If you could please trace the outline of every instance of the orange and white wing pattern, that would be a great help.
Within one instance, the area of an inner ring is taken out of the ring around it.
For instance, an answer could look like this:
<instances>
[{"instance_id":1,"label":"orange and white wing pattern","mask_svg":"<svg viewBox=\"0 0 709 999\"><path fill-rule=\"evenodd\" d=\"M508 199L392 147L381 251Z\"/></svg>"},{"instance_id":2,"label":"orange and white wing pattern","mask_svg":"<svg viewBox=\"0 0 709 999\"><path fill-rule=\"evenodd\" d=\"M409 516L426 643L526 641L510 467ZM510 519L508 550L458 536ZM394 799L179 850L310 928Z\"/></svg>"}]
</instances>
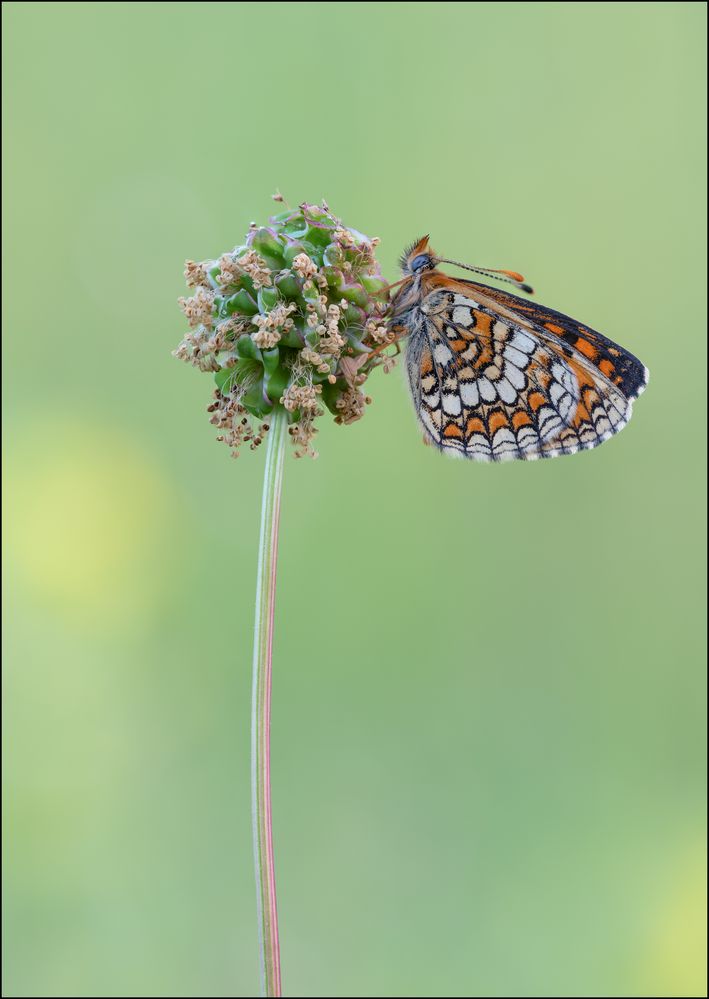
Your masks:
<instances>
[{"instance_id":1,"label":"orange and white wing pattern","mask_svg":"<svg viewBox=\"0 0 709 999\"><path fill-rule=\"evenodd\" d=\"M419 319L411 329L407 347L407 369L415 408L427 439L446 454L483 461L553 457L595 447L622 429L631 417L632 399L644 389L648 375L639 361L608 340L601 338L620 363L626 356L642 368L633 393L624 393L620 377L614 378L575 345L571 336L564 337L540 326L538 318L517 315L511 306L520 299L507 295L498 305L487 287L448 279L424 295L419 307Z\"/></svg>"},{"instance_id":2,"label":"orange and white wing pattern","mask_svg":"<svg viewBox=\"0 0 709 999\"><path fill-rule=\"evenodd\" d=\"M631 353L592 328L554 310L530 300L521 298L501 289L465 281L473 298L478 297L484 306L513 317L523 325L529 327L535 334L553 342L565 353L570 346L623 392L627 399L635 400L648 385L649 373L641 361Z\"/></svg>"}]
</instances>

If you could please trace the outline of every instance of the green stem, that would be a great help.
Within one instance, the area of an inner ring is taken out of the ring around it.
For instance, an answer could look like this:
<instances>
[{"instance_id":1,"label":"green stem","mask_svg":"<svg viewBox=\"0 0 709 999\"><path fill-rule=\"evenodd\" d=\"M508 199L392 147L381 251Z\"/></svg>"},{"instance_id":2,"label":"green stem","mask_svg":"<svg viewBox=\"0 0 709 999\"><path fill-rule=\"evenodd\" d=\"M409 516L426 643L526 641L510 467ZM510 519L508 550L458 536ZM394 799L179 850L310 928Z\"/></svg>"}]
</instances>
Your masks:
<instances>
[{"instance_id":1,"label":"green stem","mask_svg":"<svg viewBox=\"0 0 709 999\"><path fill-rule=\"evenodd\" d=\"M252 809L254 855L256 880L261 982L262 996L281 997L280 959L272 837L270 778L270 731L272 652L279 520L287 421L287 413L280 407L276 407L267 436L267 449L263 488L257 582L253 667L252 710Z\"/></svg>"}]
</instances>

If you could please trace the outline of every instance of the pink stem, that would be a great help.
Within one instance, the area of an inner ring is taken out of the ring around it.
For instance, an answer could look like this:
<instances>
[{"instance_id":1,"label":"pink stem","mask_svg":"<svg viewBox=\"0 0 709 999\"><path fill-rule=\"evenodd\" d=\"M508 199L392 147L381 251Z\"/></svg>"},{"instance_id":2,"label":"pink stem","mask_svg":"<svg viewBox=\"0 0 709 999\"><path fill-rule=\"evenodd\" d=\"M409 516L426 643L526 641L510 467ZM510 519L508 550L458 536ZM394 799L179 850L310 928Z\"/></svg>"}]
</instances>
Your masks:
<instances>
[{"instance_id":1,"label":"pink stem","mask_svg":"<svg viewBox=\"0 0 709 999\"><path fill-rule=\"evenodd\" d=\"M273 640L278 537L285 437L287 419L285 411L279 408L274 412L267 438L267 450L262 503L259 550L254 643L252 714L252 810L254 855L256 879L261 982L262 996L281 997L281 979L272 829L270 774L270 730Z\"/></svg>"}]
</instances>

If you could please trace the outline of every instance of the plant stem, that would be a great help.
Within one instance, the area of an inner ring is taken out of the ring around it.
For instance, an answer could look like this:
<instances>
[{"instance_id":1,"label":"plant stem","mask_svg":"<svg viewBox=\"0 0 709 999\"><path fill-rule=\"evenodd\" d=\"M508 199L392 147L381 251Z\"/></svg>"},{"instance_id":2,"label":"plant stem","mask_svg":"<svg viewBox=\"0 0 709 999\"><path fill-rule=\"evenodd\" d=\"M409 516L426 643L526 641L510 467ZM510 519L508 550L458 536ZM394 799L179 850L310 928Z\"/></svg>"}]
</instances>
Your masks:
<instances>
[{"instance_id":1,"label":"plant stem","mask_svg":"<svg viewBox=\"0 0 709 999\"><path fill-rule=\"evenodd\" d=\"M256 880L261 984L262 996L281 997L280 961L272 833L270 778L270 727L273 635L279 519L287 420L287 414L280 406L274 410L268 435L263 489L258 564L254 643L252 703L252 809L254 855Z\"/></svg>"}]
</instances>

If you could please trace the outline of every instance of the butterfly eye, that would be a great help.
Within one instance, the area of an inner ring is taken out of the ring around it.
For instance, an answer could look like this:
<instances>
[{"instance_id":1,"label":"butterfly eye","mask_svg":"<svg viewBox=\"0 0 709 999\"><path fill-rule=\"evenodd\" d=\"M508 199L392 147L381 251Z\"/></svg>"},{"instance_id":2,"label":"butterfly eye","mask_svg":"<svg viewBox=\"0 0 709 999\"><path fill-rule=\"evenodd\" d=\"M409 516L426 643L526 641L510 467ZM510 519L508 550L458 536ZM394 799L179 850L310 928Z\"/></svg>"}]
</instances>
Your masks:
<instances>
[{"instance_id":1,"label":"butterfly eye","mask_svg":"<svg viewBox=\"0 0 709 999\"><path fill-rule=\"evenodd\" d=\"M432 258L427 254L419 254L410 262L410 270L414 273L433 266Z\"/></svg>"}]
</instances>

